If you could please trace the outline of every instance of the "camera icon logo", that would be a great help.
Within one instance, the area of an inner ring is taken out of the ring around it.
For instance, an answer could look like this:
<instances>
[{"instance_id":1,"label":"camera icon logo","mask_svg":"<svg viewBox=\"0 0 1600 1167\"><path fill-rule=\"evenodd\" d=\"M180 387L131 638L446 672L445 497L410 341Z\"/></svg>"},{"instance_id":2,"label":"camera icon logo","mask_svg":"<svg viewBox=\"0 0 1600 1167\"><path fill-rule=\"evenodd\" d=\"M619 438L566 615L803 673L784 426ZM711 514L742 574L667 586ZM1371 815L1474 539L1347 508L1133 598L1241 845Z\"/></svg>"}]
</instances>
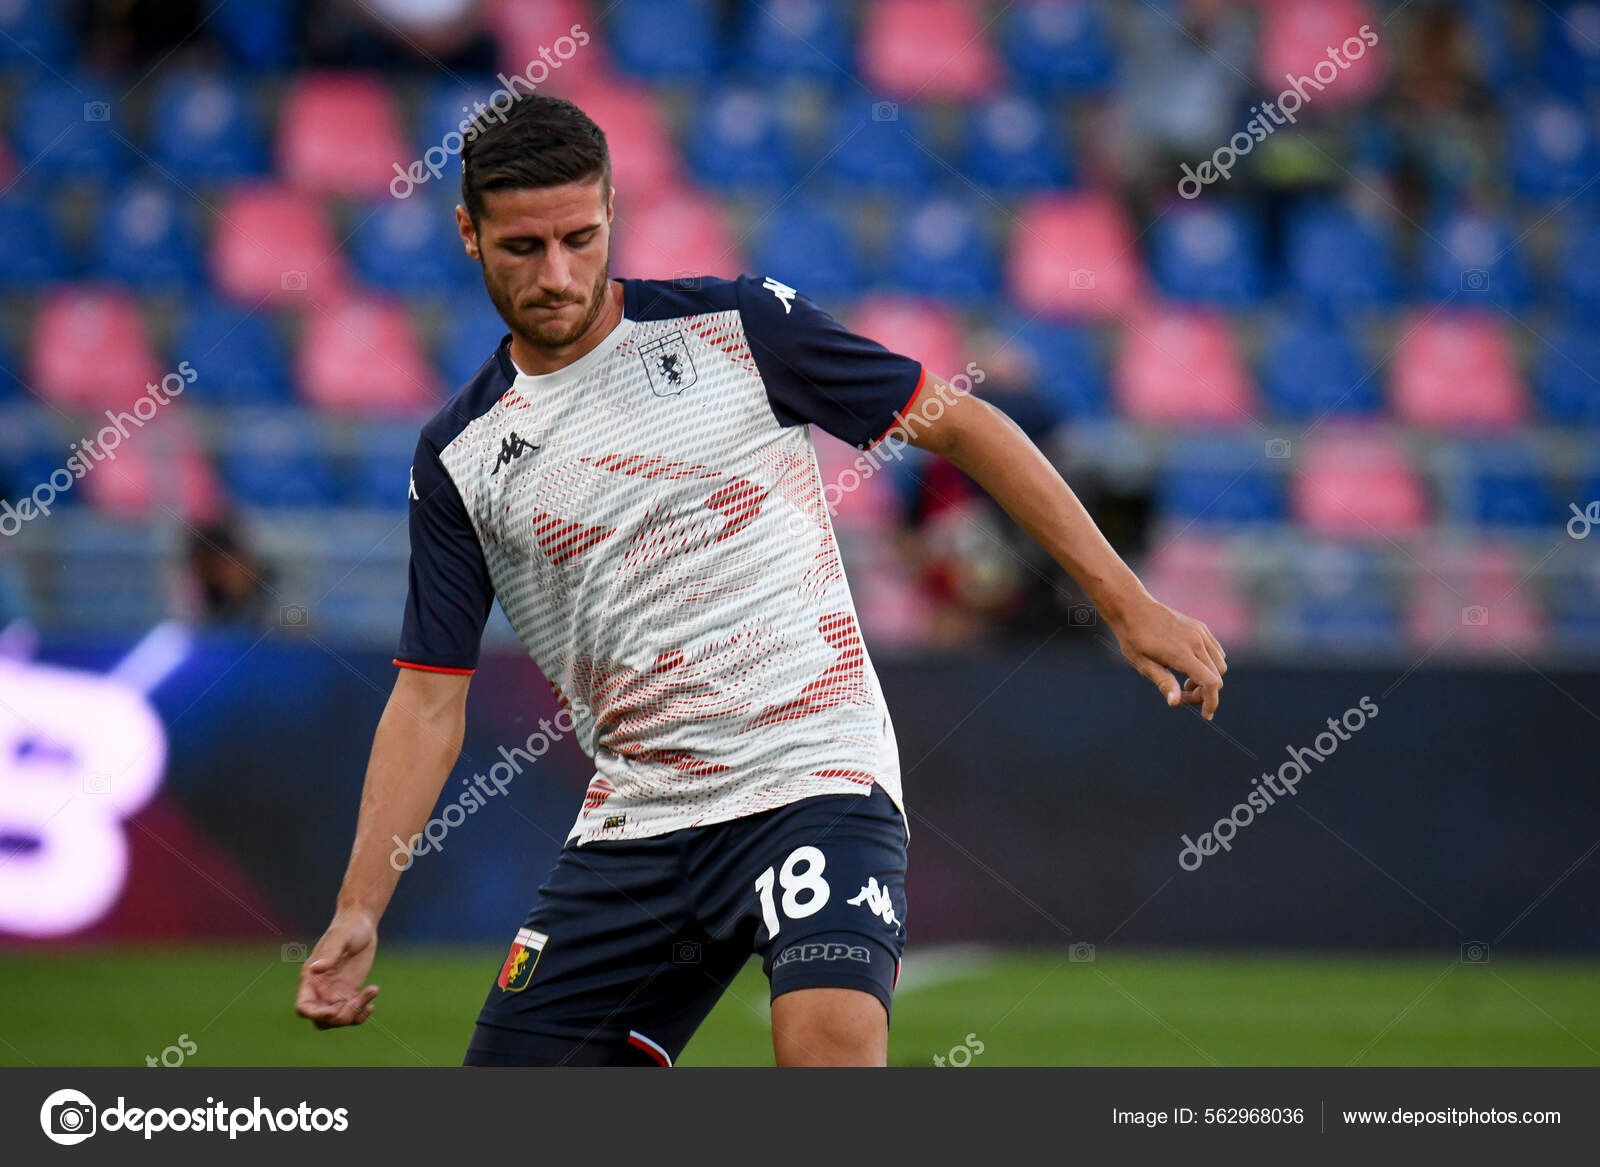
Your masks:
<instances>
[{"instance_id":1,"label":"camera icon logo","mask_svg":"<svg viewBox=\"0 0 1600 1167\"><path fill-rule=\"evenodd\" d=\"M1069 962L1078 963L1090 963L1096 961L1096 949L1094 944L1085 942L1077 942L1070 946L1068 952Z\"/></svg>"},{"instance_id":2,"label":"camera icon logo","mask_svg":"<svg viewBox=\"0 0 1600 1167\"><path fill-rule=\"evenodd\" d=\"M672 950L672 959L674 964L700 964L702 957L702 946L700 942L694 941L675 941Z\"/></svg>"},{"instance_id":3,"label":"camera icon logo","mask_svg":"<svg viewBox=\"0 0 1600 1167\"><path fill-rule=\"evenodd\" d=\"M304 605L287 605L280 608L280 624L285 627L302 628L308 626L308 611Z\"/></svg>"},{"instance_id":4,"label":"camera icon logo","mask_svg":"<svg viewBox=\"0 0 1600 1167\"><path fill-rule=\"evenodd\" d=\"M1470 605L1461 608L1461 623L1465 626L1486 626L1489 622L1489 610L1484 605Z\"/></svg>"},{"instance_id":5,"label":"camera icon logo","mask_svg":"<svg viewBox=\"0 0 1600 1167\"><path fill-rule=\"evenodd\" d=\"M1488 271L1483 269L1469 269L1462 272L1460 278L1460 289L1464 292L1483 292L1488 290L1490 286L1490 275Z\"/></svg>"},{"instance_id":6,"label":"camera icon logo","mask_svg":"<svg viewBox=\"0 0 1600 1167\"><path fill-rule=\"evenodd\" d=\"M301 942L292 942L281 945L281 960L286 963L304 963L308 957L308 950L307 945Z\"/></svg>"},{"instance_id":7,"label":"camera icon logo","mask_svg":"<svg viewBox=\"0 0 1600 1167\"><path fill-rule=\"evenodd\" d=\"M97 1132L97 1107L83 1092L71 1089L61 1089L52 1093L45 1099L40 1112L41 1128L51 1141L61 1145L77 1145Z\"/></svg>"},{"instance_id":8,"label":"camera icon logo","mask_svg":"<svg viewBox=\"0 0 1600 1167\"><path fill-rule=\"evenodd\" d=\"M1079 603L1069 606L1068 615L1070 625L1074 627L1089 627L1098 624L1098 614L1096 608L1090 603Z\"/></svg>"},{"instance_id":9,"label":"camera icon logo","mask_svg":"<svg viewBox=\"0 0 1600 1167\"><path fill-rule=\"evenodd\" d=\"M1265 441L1265 456L1270 459L1283 460L1290 459L1292 452L1292 445L1290 439L1280 438L1272 438Z\"/></svg>"},{"instance_id":10,"label":"camera icon logo","mask_svg":"<svg viewBox=\"0 0 1600 1167\"><path fill-rule=\"evenodd\" d=\"M1093 290L1096 286L1096 276L1094 271L1089 269L1072 269L1069 274L1069 288L1073 290Z\"/></svg>"},{"instance_id":11,"label":"camera icon logo","mask_svg":"<svg viewBox=\"0 0 1600 1167\"><path fill-rule=\"evenodd\" d=\"M111 779L109 775L102 772L95 772L84 775L82 783L84 793L91 795L105 795L110 793L111 787Z\"/></svg>"},{"instance_id":12,"label":"camera icon logo","mask_svg":"<svg viewBox=\"0 0 1600 1167\"><path fill-rule=\"evenodd\" d=\"M896 102L883 101L873 102L871 109L871 120L875 122L890 122L899 120L899 106Z\"/></svg>"},{"instance_id":13,"label":"camera icon logo","mask_svg":"<svg viewBox=\"0 0 1600 1167\"><path fill-rule=\"evenodd\" d=\"M308 280L306 272L302 270L292 269L281 272L280 285L282 292L303 292L307 290Z\"/></svg>"},{"instance_id":14,"label":"camera icon logo","mask_svg":"<svg viewBox=\"0 0 1600 1167\"><path fill-rule=\"evenodd\" d=\"M83 121L88 122L109 122L111 113L110 103L100 101L84 102L83 111Z\"/></svg>"},{"instance_id":15,"label":"camera icon logo","mask_svg":"<svg viewBox=\"0 0 1600 1167\"><path fill-rule=\"evenodd\" d=\"M1490 959L1490 945L1485 942L1466 942L1461 945L1461 962L1467 964L1488 964Z\"/></svg>"}]
</instances>

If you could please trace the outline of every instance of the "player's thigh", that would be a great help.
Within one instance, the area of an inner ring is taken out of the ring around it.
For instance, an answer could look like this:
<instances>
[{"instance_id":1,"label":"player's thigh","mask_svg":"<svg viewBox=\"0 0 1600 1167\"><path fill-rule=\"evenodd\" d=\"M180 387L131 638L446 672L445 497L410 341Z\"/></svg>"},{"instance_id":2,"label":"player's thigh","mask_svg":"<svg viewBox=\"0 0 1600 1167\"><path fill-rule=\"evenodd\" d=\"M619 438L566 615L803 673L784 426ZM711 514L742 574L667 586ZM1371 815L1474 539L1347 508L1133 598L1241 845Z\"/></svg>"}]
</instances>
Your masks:
<instances>
[{"instance_id":1,"label":"player's thigh","mask_svg":"<svg viewBox=\"0 0 1600 1167\"><path fill-rule=\"evenodd\" d=\"M781 994L772 1001L772 1035L776 1063L780 1066L883 1066L887 1063L888 1017L879 998L871 992L842 988L803 988Z\"/></svg>"}]
</instances>

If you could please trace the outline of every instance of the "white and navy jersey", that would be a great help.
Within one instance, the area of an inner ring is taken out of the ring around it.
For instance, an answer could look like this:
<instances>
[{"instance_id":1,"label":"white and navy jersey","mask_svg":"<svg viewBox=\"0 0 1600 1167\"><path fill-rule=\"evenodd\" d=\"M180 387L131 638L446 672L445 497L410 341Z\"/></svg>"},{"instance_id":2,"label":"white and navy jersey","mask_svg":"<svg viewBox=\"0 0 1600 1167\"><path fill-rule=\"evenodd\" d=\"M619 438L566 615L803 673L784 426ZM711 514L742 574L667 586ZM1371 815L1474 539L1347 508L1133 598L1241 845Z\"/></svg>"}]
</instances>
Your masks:
<instances>
[{"instance_id":1,"label":"white and navy jersey","mask_svg":"<svg viewBox=\"0 0 1600 1167\"><path fill-rule=\"evenodd\" d=\"M579 841L644 837L762 812L813 795L884 789L901 804L898 752L887 708L863 642L826 507L808 422L863 449L882 438L923 387L922 365L850 332L800 294L776 281L746 277L684 281L624 280L624 318L596 348L559 372L532 376L515 369L507 341L422 430L412 469L409 591L397 665L469 673L494 598L576 724L575 736L597 767L571 835Z\"/></svg>"}]
</instances>

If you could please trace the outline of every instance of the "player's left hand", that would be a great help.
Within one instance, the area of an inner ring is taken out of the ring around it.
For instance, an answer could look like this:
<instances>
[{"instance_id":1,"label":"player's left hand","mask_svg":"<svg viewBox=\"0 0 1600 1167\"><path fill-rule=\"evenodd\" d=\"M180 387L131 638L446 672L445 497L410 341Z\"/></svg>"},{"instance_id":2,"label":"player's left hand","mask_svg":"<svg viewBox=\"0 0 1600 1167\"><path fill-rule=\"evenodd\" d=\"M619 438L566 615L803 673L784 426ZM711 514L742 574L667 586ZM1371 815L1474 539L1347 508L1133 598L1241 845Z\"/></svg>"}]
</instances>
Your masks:
<instances>
[{"instance_id":1,"label":"player's left hand","mask_svg":"<svg viewBox=\"0 0 1600 1167\"><path fill-rule=\"evenodd\" d=\"M1109 621L1125 658L1160 690L1170 706L1199 704L1203 718L1211 720L1218 706L1227 662L1222 646L1204 623L1179 613L1146 594L1121 620ZM1174 673L1186 676L1181 688Z\"/></svg>"},{"instance_id":2,"label":"player's left hand","mask_svg":"<svg viewBox=\"0 0 1600 1167\"><path fill-rule=\"evenodd\" d=\"M341 915L337 915L302 967L295 1012L313 1021L320 1029L361 1024L371 1016L379 987L372 985L363 986L375 956L377 939L375 923L365 914Z\"/></svg>"}]
</instances>

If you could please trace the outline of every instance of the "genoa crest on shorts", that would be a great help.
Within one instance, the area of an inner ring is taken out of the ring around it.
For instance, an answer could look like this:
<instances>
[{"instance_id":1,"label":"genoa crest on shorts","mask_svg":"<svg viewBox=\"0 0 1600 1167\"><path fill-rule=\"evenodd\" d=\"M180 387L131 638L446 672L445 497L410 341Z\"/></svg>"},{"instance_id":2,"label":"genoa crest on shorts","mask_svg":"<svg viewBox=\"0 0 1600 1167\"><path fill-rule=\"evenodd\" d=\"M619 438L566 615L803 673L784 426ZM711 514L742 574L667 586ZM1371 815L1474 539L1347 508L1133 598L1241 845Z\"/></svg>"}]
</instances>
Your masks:
<instances>
[{"instance_id":1,"label":"genoa crest on shorts","mask_svg":"<svg viewBox=\"0 0 1600 1167\"><path fill-rule=\"evenodd\" d=\"M519 930L496 982L501 990L510 992L521 991L527 987L548 938L546 934L527 928Z\"/></svg>"}]
</instances>

